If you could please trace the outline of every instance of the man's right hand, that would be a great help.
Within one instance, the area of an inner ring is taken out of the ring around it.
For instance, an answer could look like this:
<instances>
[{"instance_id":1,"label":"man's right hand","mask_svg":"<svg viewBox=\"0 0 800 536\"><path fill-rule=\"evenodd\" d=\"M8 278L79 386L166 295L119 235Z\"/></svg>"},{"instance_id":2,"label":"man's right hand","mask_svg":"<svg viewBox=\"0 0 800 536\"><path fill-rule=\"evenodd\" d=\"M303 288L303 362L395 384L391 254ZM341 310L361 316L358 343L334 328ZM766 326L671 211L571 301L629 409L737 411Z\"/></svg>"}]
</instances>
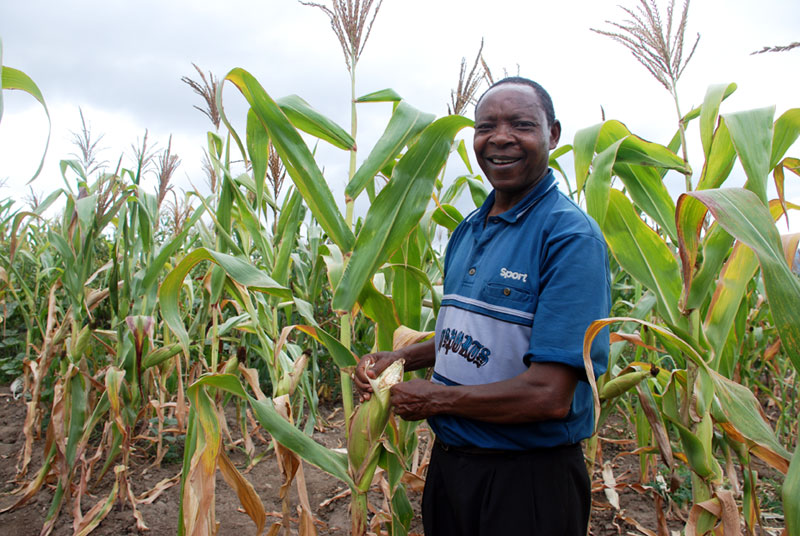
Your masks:
<instances>
[{"instance_id":1,"label":"man's right hand","mask_svg":"<svg viewBox=\"0 0 800 536\"><path fill-rule=\"evenodd\" d=\"M354 372L353 379L356 387L359 393L360 401L366 401L371 397L372 389L368 379L375 379L385 369L395 361L402 357L399 352L389 351L380 351L363 356L357 365Z\"/></svg>"}]
</instances>

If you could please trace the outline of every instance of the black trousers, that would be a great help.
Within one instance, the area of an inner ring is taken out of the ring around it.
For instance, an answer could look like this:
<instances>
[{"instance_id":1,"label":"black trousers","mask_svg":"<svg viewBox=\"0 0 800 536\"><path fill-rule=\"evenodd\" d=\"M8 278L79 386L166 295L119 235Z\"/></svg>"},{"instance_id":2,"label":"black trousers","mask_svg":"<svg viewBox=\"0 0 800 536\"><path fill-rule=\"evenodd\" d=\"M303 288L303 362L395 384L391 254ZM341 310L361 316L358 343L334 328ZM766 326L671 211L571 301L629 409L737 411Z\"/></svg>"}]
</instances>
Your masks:
<instances>
[{"instance_id":1,"label":"black trousers","mask_svg":"<svg viewBox=\"0 0 800 536\"><path fill-rule=\"evenodd\" d=\"M556 536L586 536L591 505L591 488L580 444L518 452L449 448L437 442L433 450L423 494L422 513L425 536L493 536L516 535Z\"/></svg>"}]
</instances>

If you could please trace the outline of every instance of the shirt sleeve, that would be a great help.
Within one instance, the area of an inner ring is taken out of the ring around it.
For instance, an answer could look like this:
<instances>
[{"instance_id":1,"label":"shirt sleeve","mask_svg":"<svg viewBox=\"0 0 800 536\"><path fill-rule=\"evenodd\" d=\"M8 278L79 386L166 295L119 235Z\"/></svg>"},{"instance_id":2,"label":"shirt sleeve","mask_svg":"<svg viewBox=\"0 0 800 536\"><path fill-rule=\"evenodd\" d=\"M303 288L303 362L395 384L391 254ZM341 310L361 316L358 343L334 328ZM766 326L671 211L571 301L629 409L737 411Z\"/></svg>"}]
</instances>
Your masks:
<instances>
[{"instance_id":1,"label":"shirt sleeve","mask_svg":"<svg viewBox=\"0 0 800 536\"><path fill-rule=\"evenodd\" d=\"M610 279L606 246L598 229L595 233L571 233L567 231L555 234L546 243L540 264L539 296L535 311L529 350L523 358L527 366L532 362L556 362L568 365L580 370L584 379L583 344L585 331L594 320L608 317L610 310ZM609 349L609 333L606 327L594 339L591 350L591 356L596 377L606 372Z\"/></svg>"}]
</instances>

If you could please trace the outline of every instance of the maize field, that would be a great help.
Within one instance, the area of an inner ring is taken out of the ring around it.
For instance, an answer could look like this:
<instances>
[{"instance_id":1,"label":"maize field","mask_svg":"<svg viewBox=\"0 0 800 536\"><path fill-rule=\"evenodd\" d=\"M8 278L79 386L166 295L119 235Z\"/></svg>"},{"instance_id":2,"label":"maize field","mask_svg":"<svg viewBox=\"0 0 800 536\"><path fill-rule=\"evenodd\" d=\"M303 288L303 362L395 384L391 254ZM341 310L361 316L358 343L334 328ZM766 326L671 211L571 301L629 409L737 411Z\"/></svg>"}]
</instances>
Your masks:
<instances>
[{"instance_id":1,"label":"maize field","mask_svg":"<svg viewBox=\"0 0 800 536\"><path fill-rule=\"evenodd\" d=\"M404 421L392 414L387 391L396 382L426 374L393 366L374 382L375 396L359 405L350 378L359 356L430 339L442 296L444 244L469 207L479 207L490 191L457 136L473 127L463 112L484 79L463 75L450 114L442 117L418 109L391 88L355 95L356 67L368 33L338 32L352 82L351 126L340 126L297 95L275 96L244 68L189 83L204 99L212 125L206 135L208 191L175 192L169 185L179 161L169 148L154 153L144 137L133 160L110 170L93 168L89 156L59 162L66 186L25 206L15 199L0 200L1 383L8 386L0 400L22 427L0 426L15 438L2 453L1 526L27 510L37 521L27 534L106 534L109 519L125 530L193 536L231 533L420 535L419 499L433 438L425 423ZM774 107L730 111L725 101L738 87L723 83L691 97L698 105L681 114L673 138L657 144L630 132L621 117L586 126L551 154L550 163L566 192L597 221L606 237L613 277L611 317L593 322L584 340L587 375L595 395L596 434L583 443L595 493L591 534L760 534L800 536L800 461L797 417L800 362L800 271L796 257L800 233L780 235L775 221L800 208L783 197L785 181L800 176L800 155L791 155L800 132L800 107L775 116ZM321 141L351 155L343 204L337 201L313 149ZM369 154L357 157L356 117L379 105L392 107L391 117ZM24 90L47 111L46 97L24 71L2 64L2 91ZM612 345L608 372L595 378L587 355L594 336L609 326ZM668 172L685 176L687 188L678 196L670 195L663 180ZM228 118L224 105L235 98L248 104L245 118ZM687 158L686 130L698 131L703 150ZM747 177L743 188L726 185L736 162ZM374 14L368 1L358 20L330 18L362 27ZM159 177L155 194L140 186L147 172ZM469 173L452 178L447 161L460 161ZM354 207L360 197L369 208L360 217ZM328 489L308 489L311 482L327 482ZM175 508L158 507L170 493ZM649 511L639 516L626 499ZM780 195L767 197L771 181Z\"/></svg>"}]
</instances>

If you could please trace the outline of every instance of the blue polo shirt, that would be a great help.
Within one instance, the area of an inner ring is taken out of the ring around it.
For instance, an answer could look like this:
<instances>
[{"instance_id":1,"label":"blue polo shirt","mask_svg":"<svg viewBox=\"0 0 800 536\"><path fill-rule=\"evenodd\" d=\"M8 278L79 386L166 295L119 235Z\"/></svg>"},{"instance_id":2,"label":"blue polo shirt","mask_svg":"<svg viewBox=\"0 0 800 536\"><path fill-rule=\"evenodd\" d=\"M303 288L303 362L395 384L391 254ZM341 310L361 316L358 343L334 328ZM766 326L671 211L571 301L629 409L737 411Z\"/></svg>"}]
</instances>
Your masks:
<instances>
[{"instance_id":1,"label":"blue polo shirt","mask_svg":"<svg viewBox=\"0 0 800 536\"><path fill-rule=\"evenodd\" d=\"M593 320L608 317L610 309L610 278L605 240L597 224L577 205L557 189L555 178L551 170L525 198L507 212L487 218L496 194L492 191L482 206L464 219L451 236L445 258L444 294L436 325L436 360L432 381L447 385L474 385L502 381L521 374L533 362L558 362L574 367L583 373L582 345L585 331ZM574 443L591 435L593 426L593 404L590 385L583 379L577 385L571 408L566 418L511 425L490 423L448 415L433 416L427 420L438 438L448 445L514 450L523 450ZM608 330L604 330L594 341L591 354L596 376L604 373L607 367L609 344Z\"/></svg>"}]
</instances>

